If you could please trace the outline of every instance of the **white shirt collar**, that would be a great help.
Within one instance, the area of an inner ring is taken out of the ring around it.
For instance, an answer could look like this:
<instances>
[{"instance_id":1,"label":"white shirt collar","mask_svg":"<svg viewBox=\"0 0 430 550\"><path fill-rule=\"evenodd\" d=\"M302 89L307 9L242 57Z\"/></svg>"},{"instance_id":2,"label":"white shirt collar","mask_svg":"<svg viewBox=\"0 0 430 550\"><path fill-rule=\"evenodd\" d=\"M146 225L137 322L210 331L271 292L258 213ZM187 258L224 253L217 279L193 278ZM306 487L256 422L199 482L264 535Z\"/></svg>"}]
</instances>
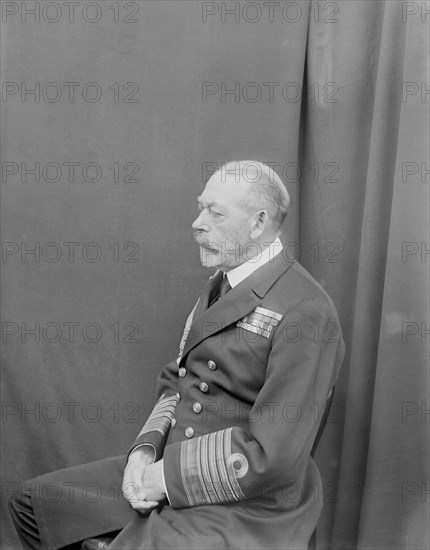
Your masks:
<instances>
[{"instance_id":1,"label":"white shirt collar","mask_svg":"<svg viewBox=\"0 0 430 550\"><path fill-rule=\"evenodd\" d=\"M226 273L230 286L233 288L259 268L270 261L273 261L274 257L282 251L282 244L279 238L277 238L271 243L267 243L267 247L262 250L262 252L248 261L234 268Z\"/></svg>"}]
</instances>

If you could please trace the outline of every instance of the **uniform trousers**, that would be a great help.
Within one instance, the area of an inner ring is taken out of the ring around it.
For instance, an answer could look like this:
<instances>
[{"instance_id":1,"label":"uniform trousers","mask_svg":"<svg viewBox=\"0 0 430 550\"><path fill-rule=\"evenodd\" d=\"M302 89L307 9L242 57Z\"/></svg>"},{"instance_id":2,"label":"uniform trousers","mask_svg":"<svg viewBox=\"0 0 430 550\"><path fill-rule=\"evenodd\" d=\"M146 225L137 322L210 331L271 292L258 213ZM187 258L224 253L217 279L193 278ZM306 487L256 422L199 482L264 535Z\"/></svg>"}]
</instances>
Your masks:
<instances>
[{"instance_id":1,"label":"uniform trousers","mask_svg":"<svg viewBox=\"0 0 430 550\"><path fill-rule=\"evenodd\" d=\"M38 527L34 515L33 506L31 500L31 488L28 487L22 491L20 495L12 497L9 501L9 508L12 519L22 545L25 550L43 550ZM64 550L80 550L81 546L81 541L64 547Z\"/></svg>"},{"instance_id":2,"label":"uniform trousers","mask_svg":"<svg viewBox=\"0 0 430 550\"><path fill-rule=\"evenodd\" d=\"M12 519L24 550L55 550L61 548L69 550L79 550L83 540L100 535L115 535L135 517L136 513L122 495L121 488L125 456L121 456L100 460L95 462L52 472L24 482L20 491L9 499L9 508Z\"/></svg>"}]
</instances>

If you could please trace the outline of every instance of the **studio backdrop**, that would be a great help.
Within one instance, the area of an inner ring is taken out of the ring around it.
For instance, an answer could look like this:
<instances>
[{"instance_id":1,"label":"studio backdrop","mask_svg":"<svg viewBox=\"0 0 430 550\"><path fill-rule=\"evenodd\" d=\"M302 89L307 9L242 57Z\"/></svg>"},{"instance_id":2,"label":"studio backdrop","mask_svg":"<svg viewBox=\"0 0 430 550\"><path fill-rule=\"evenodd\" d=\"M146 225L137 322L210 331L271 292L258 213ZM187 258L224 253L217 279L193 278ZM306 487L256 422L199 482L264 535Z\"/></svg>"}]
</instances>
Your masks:
<instances>
[{"instance_id":1,"label":"studio backdrop","mask_svg":"<svg viewBox=\"0 0 430 550\"><path fill-rule=\"evenodd\" d=\"M161 367L175 356L185 320L209 274L201 265L190 227L196 215L196 197L220 163L235 159L254 159L271 163L290 191L292 205L282 237L288 255L299 260L330 293L338 309L347 346L347 354L327 427L316 458L323 475L325 508L317 531L318 549L424 549L429 547L428 528L428 232L428 3L375 0L247 2L202 2L198 0L40 2L1 1L2 243L2 507L24 480L52 470L124 453L152 409L156 378ZM5 510L1 533L3 549L20 548Z\"/></svg>"}]
</instances>

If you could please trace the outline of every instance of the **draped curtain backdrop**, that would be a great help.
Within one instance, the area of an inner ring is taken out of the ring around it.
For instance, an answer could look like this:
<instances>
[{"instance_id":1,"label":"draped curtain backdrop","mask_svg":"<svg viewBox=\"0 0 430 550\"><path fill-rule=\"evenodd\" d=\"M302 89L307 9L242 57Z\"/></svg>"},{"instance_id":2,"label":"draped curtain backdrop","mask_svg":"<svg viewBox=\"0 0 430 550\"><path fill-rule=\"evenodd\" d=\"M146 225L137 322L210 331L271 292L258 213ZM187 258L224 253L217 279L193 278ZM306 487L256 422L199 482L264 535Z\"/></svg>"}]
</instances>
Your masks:
<instances>
[{"instance_id":1,"label":"draped curtain backdrop","mask_svg":"<svg viewBox=\"0 0 430 550\"><path fill-rule=\"evenodd\" d=\"M23 480L45 472L125 452L151 409L156 378L160 367L176 355L183 324L208 274L200 265L189 227L196 214L195 198L216 166L227 159L252 158L274 163L292 195L292 207L282 236L289 255L295 255L333 297L339 312L348 350L329 419L316 459L323 475L325 507L317 531L318 549L425 549L429 548L428 441L428 183L428 3L375 0L300 1L271 3L178 1L78 2L72 19L64 2L35 2L2 2L1 42L2 196L2 506ZM2 549L20 548L5 512L2 527Z\"/></svg>"}]
</instances>

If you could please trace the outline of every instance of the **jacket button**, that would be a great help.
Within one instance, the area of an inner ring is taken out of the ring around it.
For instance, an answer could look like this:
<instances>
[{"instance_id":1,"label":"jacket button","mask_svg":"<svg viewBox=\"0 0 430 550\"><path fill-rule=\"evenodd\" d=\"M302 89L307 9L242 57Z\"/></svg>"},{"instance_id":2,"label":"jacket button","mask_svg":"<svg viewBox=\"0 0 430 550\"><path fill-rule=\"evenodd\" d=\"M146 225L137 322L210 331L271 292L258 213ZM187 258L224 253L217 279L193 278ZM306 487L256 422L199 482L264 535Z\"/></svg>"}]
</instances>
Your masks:
<instances>
[{"instance_id":1,"label":"jacket button","mask_svg":"<svg viewBox=\"0 0 430 550\"><path fill-rule=\"evenodd\" d=\"M194 402L192 406L193 410L196 414L198 414L200 413L202 409L202 405L198 402Z\"/></svg>"},{"instance_id":2,"label":"jacket button","mask_svg":"<svg viewBox=\"0 0 430 550\"><path fill-rule=\"evenodd\" d=\"M178 373L181 378L185 377L187 373L186 368L182 367L180 369L179 367L179 371Z\"/></svg>"},{"instance_id":3,"label":"jacket button","mask_svg":"<svg viewBox=\"0 0 430 550\"><path fill-rule=\"evenodd\" d=\"M209 389L208 383L202 382L199 384L199 388L203 393L207 393Z\"/></svg>"},{"instance_id":4,"label":"jacket button","mask_svg":"<svg viewBox=\"0 0 430 550\"><path fill-rule=\"evenodd\" d=\"M178 404L181 400L181 396L179 392L177 394L176 392L176 397Z\"/></svg>"},{"instance_id":5,"label":"jacket button","mask_svg":"<svg viewBox=\"0 0 430 550\"><path fill-rule=\"evenodd\" d=\"M177 423L176 418L172 418L171 421L171 428L175 428L176 424Z\"/></svg>"},{"instance_id":6,"label":"jacket button","mask_svg":"<svg viewBox=\"0 0 430 550\"><path fill-rule=\"evenodd\" d=\"M207 363L208 368L213 371L217 369L217 365L216 364L213 360L209 360Z\"/></svg>"},{"instance_id":7,"label":"jacket button","mask_svg":"<svg viewBox=\"0 0 430 550\"><path fill-rule=\"evenodd\" d=\"M194 435L194 431L192 427L187 427L185 430L185 436L189 439L191 439Z\"/></svg>"}]
</instances>

